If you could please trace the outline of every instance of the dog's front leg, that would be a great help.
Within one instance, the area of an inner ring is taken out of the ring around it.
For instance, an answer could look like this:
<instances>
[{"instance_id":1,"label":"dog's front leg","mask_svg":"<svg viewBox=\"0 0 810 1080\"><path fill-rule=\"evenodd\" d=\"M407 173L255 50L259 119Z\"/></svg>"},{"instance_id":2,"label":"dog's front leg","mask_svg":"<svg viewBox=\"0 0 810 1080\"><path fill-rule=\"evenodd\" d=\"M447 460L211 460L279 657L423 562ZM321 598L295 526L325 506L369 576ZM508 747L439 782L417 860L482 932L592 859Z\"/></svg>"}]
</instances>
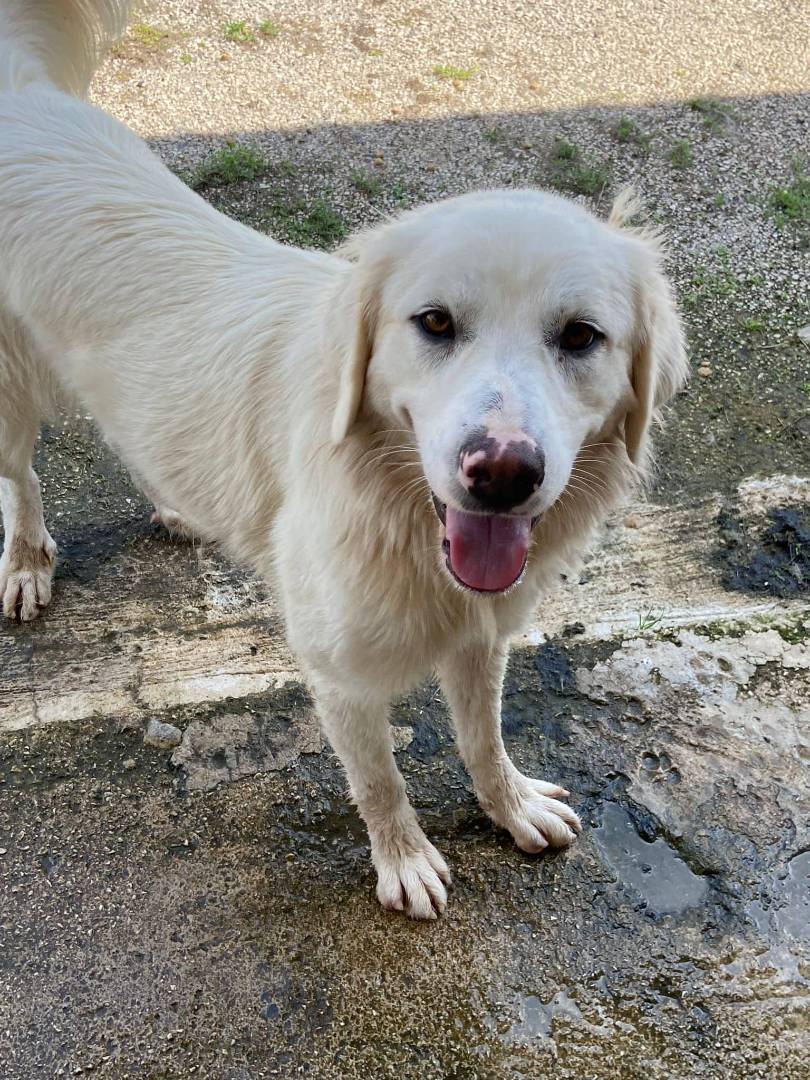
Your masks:
<instances>
[{"instance_id":1,"label":"dog's front leg","mask_svg":"<svg viewBox=\"0 0 810 1080\"><path fill-rule=\"evenodd\" d=\"M412 918L432 919L445 910L450 873L442 856L424 835L407 795L404 780L398 769L394 758L386 704L347 700L334 686L316 684L314 688L318 711L325 731L347 774L352 796L368 828L373 863L378 876L377 897L384 908L403 911Z\"/></svg>"},{"instance_id":2,"label":"dog's front leg","mask_svg":"<svg viewBox=\"0 0 810 1080\"><path fill-rule=\"evenodd\" d=\"M470 774L481 806L495 823L510 832L518 846L525 851L535 853L549 846L560 847L569 844L581 827L578 817L560 798L569 795L562 787L524 776L512 763L504 746L501 733L501 695L508 651L504 645L492 647L472 645L448 654L439 666L440 681L454 720L459 750Z\"/></svg>"}]
</instances>

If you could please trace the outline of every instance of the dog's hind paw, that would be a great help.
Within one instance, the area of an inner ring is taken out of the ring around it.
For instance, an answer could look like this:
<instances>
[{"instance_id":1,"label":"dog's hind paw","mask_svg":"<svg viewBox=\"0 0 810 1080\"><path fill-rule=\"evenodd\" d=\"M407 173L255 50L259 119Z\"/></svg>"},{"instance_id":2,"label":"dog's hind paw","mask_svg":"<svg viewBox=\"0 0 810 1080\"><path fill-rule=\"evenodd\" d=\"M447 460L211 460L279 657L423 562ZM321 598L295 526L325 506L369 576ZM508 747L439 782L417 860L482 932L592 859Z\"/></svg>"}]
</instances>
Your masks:
<instances>
[{"instance_id":1,"label":"dog's hind paw","mask_svg":"<svg viewBox=\"0 0 810 1080\"><path fill-rule=\"evenodd\" d=\"M0 559L0 596L4 616L22 622L32 621L51 600L51 580L53 575L57 548L47 531L38 545L12 537Z\"/></svg>"},{"instance_id":2,"label":"dog's hind paw","mask_svg":"<svg viewBox=\"0 0 810 1080\"><path fill-rule=\"evenodd\" d=\"M413 919L435 919L446 910L447 888L451 882L451 876L445 860L424 834L416 821L404 823L397 822L393 828L382 830L376 837L372 837L372 860L378 875L377 897L382 906L389 910L403 912Z\"/></svg>"},{"instance_id":3,"label":"dog's hind paw","mask_svg":"<svg viewBox=\"0 0 810 1080\"><path fill-rule=\"evenodd\" d=\"M190 538L193 535L191 530L187 527L179 514L170 508L163 506L156 506L155 511L151 514L150 521L153 524L159 524L172 534Z\"/></svg>"}]
</instances>

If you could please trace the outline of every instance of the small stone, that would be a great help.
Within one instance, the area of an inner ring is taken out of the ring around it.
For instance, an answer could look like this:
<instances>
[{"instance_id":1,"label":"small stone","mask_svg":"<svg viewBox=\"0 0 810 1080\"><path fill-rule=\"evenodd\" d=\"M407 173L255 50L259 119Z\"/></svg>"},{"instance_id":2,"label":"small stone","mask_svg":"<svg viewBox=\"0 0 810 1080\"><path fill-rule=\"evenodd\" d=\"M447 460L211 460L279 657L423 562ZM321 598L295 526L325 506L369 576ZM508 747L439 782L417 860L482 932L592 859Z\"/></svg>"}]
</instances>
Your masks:
<instances>
[{"instance_id":1,"label":"small stone","mask_svg":"<svg viewBox=\"0 0 810 1080\"><path fill-rule=\"evenodd\" d=\"M412 742L414 735L414 731L412 727L408 726L395 726L391 728L392 746L395 751L406 749Z\"/></svg>"},{"instance_id":2,"label":"small stone","mask_svg":"<svg viewBox=\"0 0 810 1080\"><path fill-rule=\"evenodd\" d=\"M810 343L810 324L801 328L797 331L797 335L799 339L805 342Z\"/></svg>"},{"instance_id":3,"label":"small stone","mask_svg":"<svg viewBox=\"0 0 810 1080\"><path fill-rule=\"evenodd\" d=\"M705 364L698 367L697 372L699 376L706 377L712 375L712 369L710 365Z\"/></svg>"},{"instance_id":4,"label":"small stone","mask_svg":"<svg viewBox=\"0 0 810 1080\"><path fill-rule=\"evenodd\" d=\"M144 744L157 749L172 749L180 744L182 740L182 731L175 726L153 719L150 720L144 735Z\"/></svg>"},{"instance_id":5,"label":"small stone","mask_svg":"<svg viewBox=\"0 0 810 1080\"><path fill-rule=\"evenodd\" d=\"M641 527L642 523L641 518L636 514L630 514L625 517L623 524L626 528L637 529Z\"/></svg>"},{"instance_id":6,"label":"small stone","mask_svg":"<svg viewBox=\"0 0 810 1080\"><path fill-rule=\"evenodd\" d=\"M0 856L5 856L3 855L7 854L7 849L5 848L0 848Z\"/></svg>"},{"instance_id":7,"label":"small stone","mask_svg":"<svg viewBox=\"0 0 810 1080\"><path fill-rule=\"evenodd\" d=\"M528 81L528 88L533 91L539 91L541 88L541 83L537 80L533 79Z\"/></svg>"},{"instance_id":8,"label":"small stone","mask_svg":"<svg viewBox=\"0 0 810 1080\"><path fill-rule=\"evenodd\" d=\"M436 166L434 162L428 162L425 166L425 170L430 173L435 172Z\"/></svg>"},{"instance_id":9,"label":"small stone","mask_svg":"<svg viewBox=\"0 0 810 1080\"><path fill-rule=\"evenodd\" d=\"M128 758L123 761L123 765L124 769L129 770L133 770L136 766L136 762L133 758Z\"/></svg>"}]
</instances>

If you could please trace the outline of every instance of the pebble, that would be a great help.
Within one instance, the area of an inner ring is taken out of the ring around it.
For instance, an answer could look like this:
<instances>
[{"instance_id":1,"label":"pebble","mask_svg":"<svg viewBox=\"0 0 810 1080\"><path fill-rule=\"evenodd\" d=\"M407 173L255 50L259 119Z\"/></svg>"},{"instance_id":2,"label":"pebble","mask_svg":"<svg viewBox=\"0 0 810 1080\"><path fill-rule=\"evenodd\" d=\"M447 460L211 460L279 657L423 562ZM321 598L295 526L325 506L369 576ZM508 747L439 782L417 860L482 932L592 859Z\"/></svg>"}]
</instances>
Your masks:
<instances>
[{"instance_id":1,"label":"pebble","mask_svg":"<svg viewBox=\"0 0 810 1080\"><path fill-rule=\"evenodd\" d=\"M625 518L623 523L625 527L635 529L641 528L642 523L641 518L635 514L630 514Z\"/></svg>"},{"instance_id":2,"label":"pebble","mask_svg":"<svg viewBox=\"0 0 810 1080\"><path fill-rule=\"evenodd\" d=\"M173 725L162 722L151 718L144 735L144 744L157 749L171 749L179 745L182 739L182 733L180 729Z\"/></svg>"},{"instance_id":3,"label":"pebble","mask_svg":"<svg viewBox=\"0 0 810 1080\"><path fill-rule=\"evenodd\" d=\"M810 325L805 325L807 326L802 327L797 331L797 335L801 340L805 342L810 343Z\"/></svg>"},{"instance_id":4,"label":"pebble","mask_svg":"<svg viewBox=\"0 0 810 1080\"><path fill-rule=\"evenodd\" d=\"M700 376L706 377L712 375L712 370L711 366L705 364L698 367L697 372Z\"/></svg>"},{"instance_id":5,"label":"pebble","mask_svg":"<svg viewBox=\"0 0 810 1080\"><path fill-rule=\"evenodd\" d=\"M133 770L136 766L136 762L133 758L128 758L123 761L123 768L127 770Z\"/></svg>"}]
</instances>

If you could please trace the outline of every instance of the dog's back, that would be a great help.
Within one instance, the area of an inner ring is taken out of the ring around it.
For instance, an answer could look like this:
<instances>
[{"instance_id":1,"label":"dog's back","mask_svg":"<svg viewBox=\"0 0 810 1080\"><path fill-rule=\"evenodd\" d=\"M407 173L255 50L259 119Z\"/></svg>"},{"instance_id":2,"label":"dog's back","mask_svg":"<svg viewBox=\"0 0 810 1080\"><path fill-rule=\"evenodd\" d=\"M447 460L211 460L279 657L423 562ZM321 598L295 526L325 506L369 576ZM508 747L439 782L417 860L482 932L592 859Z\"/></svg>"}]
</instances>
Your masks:
<instances>
[{"instance_id":1,"label":"dog's back","mask_svg":"<svg viewBox=\"0 0 810 1080\"><path fill-rule=\"evenodd\" d=\"M123 32L131 4L128 0L0 0L0 90L18 91L32 85L50 85L78 96L84 96L91 77L105 48Z\"/></svg>"}]
</instances>

